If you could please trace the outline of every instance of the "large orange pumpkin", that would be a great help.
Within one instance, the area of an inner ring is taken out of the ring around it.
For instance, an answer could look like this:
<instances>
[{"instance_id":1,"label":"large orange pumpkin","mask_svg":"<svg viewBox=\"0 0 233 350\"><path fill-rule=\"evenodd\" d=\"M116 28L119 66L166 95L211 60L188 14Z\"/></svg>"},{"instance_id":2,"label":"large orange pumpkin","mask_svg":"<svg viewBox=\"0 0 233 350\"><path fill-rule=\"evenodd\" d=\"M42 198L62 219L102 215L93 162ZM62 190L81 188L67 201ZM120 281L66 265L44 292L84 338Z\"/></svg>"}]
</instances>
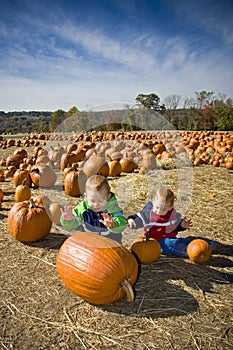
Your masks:
<instances>
[{"instance_id":1,"label":"large orange pumpkin","mask_svg":"<svg viewBox=\"0 0 233 350\"><path fill-rule=\"evenodd\" d=\"M138 274L138 265L136 259L130 251L116 242L108 238L89 232L78 232L66 240L61 247L58 253L56 264L57 271L61 279L68 289L89 303L98 304L105 304L115 302L127 295L129 301L133 301L134 295L132 287L136 282Z\"/></svg>"},{"instance_id":2,"label":"large orange pumpkin","mask_svg":"<svg viewBox=\"0 0 233 350\"><path fill-rule=\"evenodd\" d=\"M72 166L72 170L68 172L64 179L64 190L66 194L70 196L75 197L82 195L84 193L85 185L87 178L87 177L83 171L78 169L74 163Z\"/></svg>"},{"instance_id":3,"label":"large orange pumpkin","mask_svg":"<svg viewBox=\"0 0 233 350\"><path fill-rule=\"evenodd\" d=\"M83 166L83 172L87 175L85 176L90 177L93 175L101 175L105 177L107 177L109 174L109 166L107 162L103 157L96 155L92 155L91 157L87 159Z\"/></svg>"},{"instance_id":4,"label":"large orange pumpkin","mask_svg":"<svg viewBox=\"0 0 233 350\"><path fill-rule=\"evenodd\" d=\"M211 256L211 252L212 252L211 248L208 242L203 239L194 239L188 244L187 249L187 254L191 261L195 262L196 263L203 264L209 260Z\"/></svg>"},{"instance_id":5,"label":"large orange pumpkin","mask_svg":"<svg viewBox=\"0 0 233 350\"><path fill-rule=\"evenodd\" d=\"M153 169L157 168L157 162L155 157L153 153L151 151L150 153L146 153L143 155L142 164L141 163L142 168L147 169L145 170L149 169L153 170Z\"/></svg>"},{"instance_id":6,"label":"large orange pumpkin","mask_svg":"<svg viewBox=\"0 0 233 350\"><path fill-rule=\"evenodd\" d=\"M16 187L21 184L22 184L24 180L26 180L25 184L30 187L32 183L31 177L30 176L30 172L28 170L24 169L17 169L13 176L13 182L15 187Z\"/></svg>"},{"instance_id":7,"label":"large orange pumpkin","mask_svg":"<svg viewBox=\"0 0 233 350\"><path fill-rule=\"evenodd\" d=\"M109 162L108 161L109 169L109 176L111 177L115 177L120 175L122 170L121 167L119 160L115 159L113 160Z\"/></svg>"},{"instance_id":8,"label":"large orange pumpkin","mask_svg":"<svg viewBox=\"0 0 233 350\"><path fill-rule=\"evenodd\" d=\"M140 263L144 264L148 264L156 260L160 257L161 253L161 247L159 243L159 242L154 239L149 237L150 233L151 232L147 231L145 236L143 237L139 237L135 239L131 246L131 250L136 256L140 262Z\"/></svg>"},{"instance_id":9,"label":"large orange pumpkin","mask_svg":"<svg viewBox=\"0 0 233 350\"><path fill-rule=\"evenodd\" d=\"M121 166L122 172L130 173L134 171L136 168L137 170L138 165L131 159L126 157L124 157L120 159L120 162L119 160Z\"/></svg>"},{"instance_id":10,"label":"large orange pumpkin","mask_svg":"<svg viewBox=\"0 0 233 350\"><path fill-rule=\"evenodd\" d=\"M54 185L57 179L57 176L53 169L49 166L45 164L41 164L39 165L33 166L30 172L30 176L32 180L32 183L37 187L50 187Z\"/></svg>"},{"instance_id":11,"label":"large orange pumpkin","mask_svg":"<svg viewBox=\"0 0 233 350\"><path fill-rule=\"evenodd\" d=\"M61 157L60 163L61 171L62 171L67 167L72 166L72 164L78 162L78 158L77 154L76 154L73 152L65 152L67 153L63 153Z\"/></svg>"},{"instance_id":12,"label":"large orange pumpkin","mask_svg":"<svg viewBox=\"0 0 233 350\"><path fill-rule=\"evenodd\" d=\"M49 217L44 207L36 205L32 199L28 201L19 202L14 205L9 212L7 222L8 226L8 230L13 237L22 242L33 242L41 239L48 235L52 225L52 222Z\"/></svg>"}]
</instances>

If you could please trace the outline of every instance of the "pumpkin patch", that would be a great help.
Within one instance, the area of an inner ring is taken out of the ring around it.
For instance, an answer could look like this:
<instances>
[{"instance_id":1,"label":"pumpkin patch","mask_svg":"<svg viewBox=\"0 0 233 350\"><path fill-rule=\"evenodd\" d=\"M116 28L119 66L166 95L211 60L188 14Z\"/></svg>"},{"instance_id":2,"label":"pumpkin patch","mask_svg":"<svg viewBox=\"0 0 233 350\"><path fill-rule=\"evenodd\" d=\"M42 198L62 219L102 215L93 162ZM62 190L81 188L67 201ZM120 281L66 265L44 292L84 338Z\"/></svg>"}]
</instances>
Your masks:
<instances>
[{"instance_id":1,"label":"pumpkin patch","mask_svg":"<svg viewBox=\"0 0 233 350\"><path fill-rule=\"evenodd\" d=\"M60 248L68 239L61 226L53 225L48 234L42 238L29 244L22 244L9 232L7 222L8 214L16 202L15 195L14 174L18 169L30 171L36 163L36 159L44 154L44 142L36 156L32 154L33 147L38 145L38 134L21 141L21 146L27 148L27 155L18 166L5 164L7 156L15 150L17 142L3 142L1 149L1 168L3 197L0 212L1 257L0 264L2 283L2 316L1 321L2 331L2 346L6 348L68 348L76 349L88 347L109 349L116 347L141 348L155 344L158 348L167 349L173 346L183 349L202 347L207 348L212 344L220 349L230 346L231 334L229 328L232 311L230 307L231 285L231 255L232 241L229 228L232 220L230 215L221 215L230 211L229 197L233 195L231 184L232 177L230 143L226 146L220 145L228 134L219 139L215 133L207 133L203 142L200 133L182 132L183 146L179 148L179 141L170 135L166 141L162 132L131 132L98 133L93 131L86 135L82 133L76 136L78 147L86 151L90 150L77 165L79 172L91 154L99 155L99 150L107 162L118 161L113 163L113 171L120 159L127 156L139 166L130 173L111 173L109 168L109 181L113 190L123 203L124 211L126 215L139 210L148 197L147 184L148 179L148 188L156 188L161 173L166 184L175 189L179 184L177 178L178 168L164 168L164 164L169 164L180 157L190 158L190 166L194 165L194 159L201 158L200 165L192 169L194 177L189 213L194 220L196 233L218 241L215 254L210 264L203 265L191 263L188 259L161 256L154 263L140 264L138 268L140 272L135 283L119 282L124 292L122 299L108 303L109 300L116 300L116 294L109 292L108 282L111 289L116 276L124 275L108 261L113 258L107 255L107 263L104 267L100 252L89 248L84 254L81 246L82 258L78 265L86 266L85 259L93 254L95 261L82 279L82 287L85 279L85 298L92 301L86 301L66 286L56 269L56 261ZM67 171L61 172L61 155L69 149L65 145L75 142L66 136L50 134L55 154L47 153L51 159L52 167L58 178L53 188L41 188L33 185L29 188L36 205L52 212L51 221L59 224L59 207L65 203L75 204L82 200L82 196L72 197L66 194L63 187L65 174L74 170L69 166ZM75 263L70 259L75 259L76 245L68 243L74 248L72 255L67 251L61 262L65 277L74 276L67 283L73 287L77 283ZM130 251L132 243L138 237L138 231L127 228L123 233L123 243ZM102 296L97 298L91 296L91 290L88 283L94 283L99 275L104 282L101 291ZM31 239L38 229L41 234L44 218L41 224L35 219L28 230ZM153 152L157 165L153 170L148 168L151 159L146 159L148 152ZM212 137L218 141L220 146L217 152L214 143L205 148ZM16 225L25 220L19 208L19 216ZM134 302L127 302L127 293L129 289L129 300L133 299L130 290L134 292ZM144 156L146 160L146 170L141 166ZM12 220L17 217L17 211L13 210ZM99 147L106 144L112 149L109 153L109 148ZM156 143L160 152L156 157ZM116 150L121 153L114 156L113 149ZM200 148L195 143L195 138L199 140ZM217 334L216 329L224 330ZM105 274L112 277L104 279ZM206 163L209 158L213 163ZM186 182L186 177L179 180ZM130 192L129 201L126 195ZM180 136L181 132L173 132ZM166 155L165 149L171 153ZM7 177L3 174L6 169Z\"/></svg>"}]
</instances>

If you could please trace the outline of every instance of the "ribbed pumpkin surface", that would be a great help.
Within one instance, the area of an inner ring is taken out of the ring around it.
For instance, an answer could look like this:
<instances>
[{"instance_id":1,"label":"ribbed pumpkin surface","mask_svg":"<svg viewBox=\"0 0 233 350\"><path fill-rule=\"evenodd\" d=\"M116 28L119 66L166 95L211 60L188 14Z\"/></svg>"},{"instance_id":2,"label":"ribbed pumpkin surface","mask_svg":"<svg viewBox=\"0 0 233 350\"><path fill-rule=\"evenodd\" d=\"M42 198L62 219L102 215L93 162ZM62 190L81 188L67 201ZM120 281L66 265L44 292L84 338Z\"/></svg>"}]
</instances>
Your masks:
<instances>
[{"instance_id":1,"label":"ribbed pumpkin surface","mask_svg":"<svg viewBox=\"0 0 233 350\"><path fill-rule=\"evenodd\" d=\"M56 265L58 273L66 287L86 301L95 304L105 304L117 301L123 298L127 294L121 284L124 281L128 281L132 287L136 281L138 273L138 265L136 260L130 251L116 242L112 240L96 234L88 232L78 232L66 240L61 247L58 253Z\"/></svg>"},{"instance_id":2,"label":"ribbed pumpkin surface","mask_svg":"<svg viewBox=\"0 0 233 350\"><path fill-rule=\"evenodd\" d=\"M106 177L109 175L109 166L105 159L99 156L92 155L84 164L83 169L84 173L88 176L86 177L90 177L97 174Z\"/></svg>"},{"instance_id":3,"label":"ribbed pumpkin surface","mask_svg":"<svg viewBox=\"0 0 233 350\"><path fill-rule=\"evenodd\" d=\"M86 179L86 176L82 170L78 171L79 170L71 170L66 176L64 180L64 190L67 195L74 197L80 196L84 191Z\"/></svg>"},{"instance_id":4,"label":"ribbed pumpkin surface","mask_svg":"<svg viewBox=\"0 0 233 350\"><path fill-rule=\"evenodd\" d=\"M52 222L43 206L32 206L30 201L23 201L15 204L11 209L8 215L8 230L13 237L22 242L33 242L41 239L48 235L52 225Z\"/></svg>"},{"instance_id":5,"label":"ribbed pumpkin surface","mask_svg":"<svg viewBox=\"0 0 233 350\"><path fill-rule=\"evenodd\" d=\"M140 237L136 239L135 240L131 246L131 251L138 257L139 261L143 264L148 264L153 262L159 258L161 254L161 247L159 243L159 242L152 238L149 238L148 241L144 237Z\"/></svg>"}]
</instances>

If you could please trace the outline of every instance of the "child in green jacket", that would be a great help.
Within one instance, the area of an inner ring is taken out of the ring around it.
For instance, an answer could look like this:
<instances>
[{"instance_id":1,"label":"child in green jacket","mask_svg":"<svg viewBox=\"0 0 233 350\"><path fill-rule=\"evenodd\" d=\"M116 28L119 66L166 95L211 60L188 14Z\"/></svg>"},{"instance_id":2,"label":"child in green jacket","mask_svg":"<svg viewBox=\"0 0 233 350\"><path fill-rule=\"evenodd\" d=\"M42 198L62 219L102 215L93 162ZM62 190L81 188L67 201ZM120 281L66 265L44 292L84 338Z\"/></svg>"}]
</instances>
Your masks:
<instances>
[{"instance_id":1,"label":"child in green jacket","mask_svg":"<svg viewBox=\"0 0 233 350\"><path fill-rule=\"evenodd\" d=\"M109 183L105 177L98 175L94 175L87 179L85 188L86 198L75 207L73 208L69 206L61 209L61 216L60 220L61 224L66 230L70 232L75 230L80 231L87 231L102 235L112 239L122 244L122 232L127 226L128 222L118 204L115 195L110 190Z\"/></svg>"}]
</instances>

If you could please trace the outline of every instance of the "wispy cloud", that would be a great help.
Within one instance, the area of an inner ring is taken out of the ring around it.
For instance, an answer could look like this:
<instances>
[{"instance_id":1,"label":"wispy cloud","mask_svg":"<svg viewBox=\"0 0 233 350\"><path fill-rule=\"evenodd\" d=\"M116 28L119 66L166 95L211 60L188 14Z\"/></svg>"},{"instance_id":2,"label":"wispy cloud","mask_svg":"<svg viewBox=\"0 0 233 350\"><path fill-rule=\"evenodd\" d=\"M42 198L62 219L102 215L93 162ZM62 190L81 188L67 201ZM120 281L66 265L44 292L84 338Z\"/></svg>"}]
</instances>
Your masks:
<instances>
[{"instance_id":1,"label":"wispy cloud","mask_svg":"<svg viewBox=\"0 0 233 350\"><path fill-rule=\"evenodd\" d=\"M94 30L90 30L82 26L76 26L70 23L66 23L61 26L56 26L55 28L56 34L68 43L75 47L78 54L78 47L81 46L89 57L100 61L102 60L119 64L125 65L131 68L141 66L141 70L145 66L150 68L155 65L155 59L153 56L142 50L135 40L133 42L126 38L125 41L120 41L116 38L111 38L98 29ZM146 61L146 66L144 64Z\"/></svg>"},{"instance_id":2,"label":"wispy cloud","mask_svg":"<svg viewBox=\"0 0 233 350\"><path fill-rule=\"evenodd\" d=\"M198 0L194 1L190 0L179 0L179 6L177 6L177 1L173 2L174 10L184 22L186 27L189 23L190 28L194 28L199 29L199 33L204 37L208 34L213 40L213 36L224 42L233 45L233 15L232 2L231 0L217 1L207 0L203 2L202 0Z\"/></svg>"}]
</instances>

